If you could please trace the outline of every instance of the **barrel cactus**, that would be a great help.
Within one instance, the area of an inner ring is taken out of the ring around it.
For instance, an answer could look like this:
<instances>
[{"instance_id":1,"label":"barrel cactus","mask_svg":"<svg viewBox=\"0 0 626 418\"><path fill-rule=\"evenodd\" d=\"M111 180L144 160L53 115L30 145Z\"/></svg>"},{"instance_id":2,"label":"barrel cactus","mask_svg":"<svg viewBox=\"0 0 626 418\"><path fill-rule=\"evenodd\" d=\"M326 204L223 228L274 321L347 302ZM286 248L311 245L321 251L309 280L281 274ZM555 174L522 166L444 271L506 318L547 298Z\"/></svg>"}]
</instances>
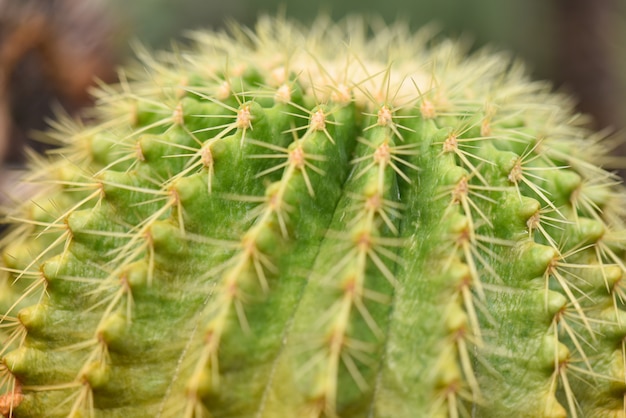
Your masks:
<instances>
[{"instance_id":1,"label":"barrel cactus","mask_svg":"<svg viewBox=\"0 0 626 418\"><path fill-rule=\"evenodd\" d=\"M486 51L468 54L458 42L433 38L428 32L351 20L338 25L320 19L307 30L279 19L265 18L254 31L235 27L228 33L193 33L194 45L168 53L150 54L138 48L140 63L121 72L118 86L100 86L91 120L83 123L60 117L48 135L62 146L45 157L34 158L27 179L38 184L35 194L6 214L9 227L3 238L0 284L0 413L10 417L625 417L626 351L624 194L616 176L602 168L611 147L604 137L585 128L586 119L573 113L571 100L552 92L549 85L529 80L522 66L503 54Z\"/></svg>"}]
</instances>

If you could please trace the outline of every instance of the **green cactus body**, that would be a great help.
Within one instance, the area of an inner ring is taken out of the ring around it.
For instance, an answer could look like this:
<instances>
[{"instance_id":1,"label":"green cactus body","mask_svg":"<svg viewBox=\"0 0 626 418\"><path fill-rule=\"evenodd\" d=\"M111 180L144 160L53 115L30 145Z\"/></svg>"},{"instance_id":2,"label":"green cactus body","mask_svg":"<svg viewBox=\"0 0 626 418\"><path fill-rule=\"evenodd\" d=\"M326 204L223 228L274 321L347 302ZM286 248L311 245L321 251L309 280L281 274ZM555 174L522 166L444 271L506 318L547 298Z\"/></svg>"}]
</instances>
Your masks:
<instances>
[{"instance_id":1,"label":"green cactus body","mask_svg":"<svg viewBox=\"0 0 626 418\"><path fill-rule=\"evenodd\" d=\"M567 100L550 92L549 86L528 81L521 67L502 56L482 52L468 57L454 41L433 42L425 33L413 35L404 27L374 28L375 37L367 38L368 27L355 21L338 26L319 20L308 33L280 20L264 19L254 33L237 29L232 34L197 33L195 50L152 56L141 52L142 64L121 74L120 86L100 88L94 123L58 122L51 135L64 145L47 158L36 160L31 175L41 186L38 193L7 217L12 226L4 237L0 285L0 411L7 417L624 417L626 315L624 311L624 195L614 176L599 167L606 152L598 137L586 131Z\"/></svg>"}]
</instances>

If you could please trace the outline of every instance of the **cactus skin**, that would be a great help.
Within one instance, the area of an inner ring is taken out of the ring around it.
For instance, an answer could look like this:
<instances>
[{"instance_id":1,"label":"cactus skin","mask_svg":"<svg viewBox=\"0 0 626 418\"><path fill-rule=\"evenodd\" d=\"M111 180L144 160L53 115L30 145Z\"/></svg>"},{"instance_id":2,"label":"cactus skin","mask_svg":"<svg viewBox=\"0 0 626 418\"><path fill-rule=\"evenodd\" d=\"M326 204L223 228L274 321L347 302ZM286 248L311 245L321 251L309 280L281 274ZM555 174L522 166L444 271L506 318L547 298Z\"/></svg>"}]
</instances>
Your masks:
<instances>
[{"instance_id":1,"label":"cactus skin","mask_svg":"<svg viewBox=\"0 0 626 418\"><path fill-rule=\"evenodd\" d=\"M236 28L231 36L197 32L195 50L152 56L140 50L141 65L122 73L120 86L102 86L94 122L85 126L61 118L50 135L64 146L48 158L35 161L30 177L41 183L41 192L7 216L12 227L2 241L3 265L0 280L0 412L9 417L550 417L625 417L626 314L624 310L624 192L614 176L600 168L607 152L600 135L588 132L566 98L551 93L548 85L529 81L521 67L504 56L485 52L467 56L457 43L433 40L424 32L413 35L403 26L374 27L375 38L366 37L368 26L353 20L337 26L320 19L308 32L281 20L266 18L254 33Z\"/></svg>"}]
</instances>

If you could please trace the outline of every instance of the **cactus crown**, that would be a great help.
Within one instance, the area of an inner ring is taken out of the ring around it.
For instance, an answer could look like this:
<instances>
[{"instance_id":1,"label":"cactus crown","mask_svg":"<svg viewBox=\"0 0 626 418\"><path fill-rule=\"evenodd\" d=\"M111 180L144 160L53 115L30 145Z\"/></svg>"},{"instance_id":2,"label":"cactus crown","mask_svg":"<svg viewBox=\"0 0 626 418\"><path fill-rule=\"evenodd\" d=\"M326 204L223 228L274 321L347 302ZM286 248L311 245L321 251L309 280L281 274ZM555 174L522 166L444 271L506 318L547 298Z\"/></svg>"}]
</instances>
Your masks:
<instances>
[{"instance_id":1,"label":"cactus crown","mask_svg":"<svg viewBox=\"0 0 626 418\"><path fill-rule=\"evenodd\" d=\"M194 49L153 55L140 51L141 64L120 73L120 85L100 87L94 121L84 125L61 118L50 135L63 145L47 158L36 159L30 178L41 184L39 192L7 217L12 227L1 242L3 253L0 287L0 412L9 417L366 417L593 417L624 416L626 314L624 310L624 196L615 176L599 167L607 152L600 136L587 131L566 98L553 94L545 83L529 82L521 66L502 55L482 52L468 56L455 41L434 41L424 32L413 34L402 26L365 25L356 19L337 26L321 19L309 30L269 17L259 22L256 32L235 28L230 35L198 32Z\"/></svg>"}]
</instances>

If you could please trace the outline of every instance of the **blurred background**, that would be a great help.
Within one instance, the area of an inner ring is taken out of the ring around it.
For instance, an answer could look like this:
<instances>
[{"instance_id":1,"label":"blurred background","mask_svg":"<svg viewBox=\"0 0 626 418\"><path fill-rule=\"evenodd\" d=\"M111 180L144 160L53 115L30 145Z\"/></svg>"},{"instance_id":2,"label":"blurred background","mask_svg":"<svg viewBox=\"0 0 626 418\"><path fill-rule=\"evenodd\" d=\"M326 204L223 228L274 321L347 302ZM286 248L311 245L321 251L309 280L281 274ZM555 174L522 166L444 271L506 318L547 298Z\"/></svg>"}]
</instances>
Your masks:
<instances>
[{"instance_id":1,"label":"blurred background","mask_svg":"<svg viewBox=\"0 0 626 418\"><path fill-rule=\"evenodd\" d=\"M593 116L593 127L597 129L608 127L616 131L626 128L626 0L344 0L338 1L280 0L0 0L0 184L9 182L6 168L20 167L24 160L24 144L41 151L47 146L32 141L32 131L45 129L47 119L59 108L73 115L91 102L87 90L94 76L109 82L115 82L115 68L132 58L129 41L138 40L152 49L168 48L171 39L184 40L185 30L201 28L219 29L232 20L251 26L259 15L281 13L306 24L323 12L337 19L349 14L377 15L390 22L400 19L416 28L429 23L436 23L443 35L469 38L476 49L487 44L502 50L507 50L527 62L529 71L534 78L552 80L556 88L570 93L577 98L580 110ZM626 154L624 144L618 152Z\"/></svg>"}]
</instances>

